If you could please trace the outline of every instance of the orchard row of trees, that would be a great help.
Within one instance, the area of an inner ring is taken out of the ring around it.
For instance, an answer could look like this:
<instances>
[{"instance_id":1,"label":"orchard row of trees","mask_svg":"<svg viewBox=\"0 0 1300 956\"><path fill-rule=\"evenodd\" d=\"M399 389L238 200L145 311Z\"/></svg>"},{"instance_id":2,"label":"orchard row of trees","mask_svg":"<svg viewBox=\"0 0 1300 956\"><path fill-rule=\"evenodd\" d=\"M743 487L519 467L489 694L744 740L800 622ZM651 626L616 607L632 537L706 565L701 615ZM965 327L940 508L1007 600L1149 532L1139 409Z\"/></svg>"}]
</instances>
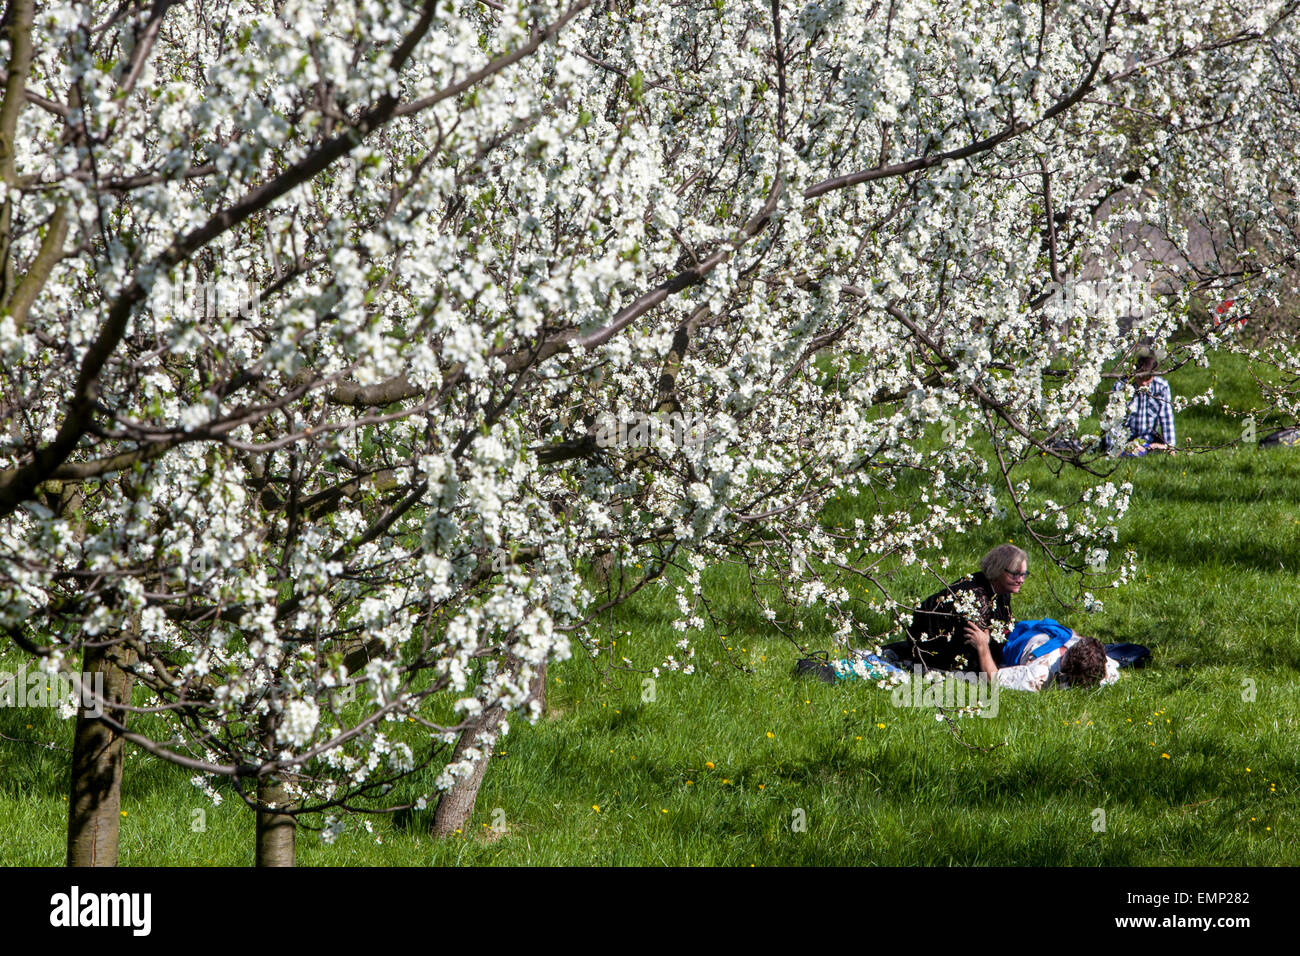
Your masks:
<instances>
[{"instance_id":1,"label":"orchard row of trees","mask_svg":"<svg viewBox=\"0 0 1300 956\"><path fill-rule=\"evenodd\" d=\"M906 613L884 568L915 562L1009 506L1051 562L1080 576L1082 600L1129 572L1108 554L1129 495L1107 479L1107 461L1057 444L1082 434L1092 395L1148 340L1175 366L1232 343L1224 329L1193 320L1200 303L1232 297L1245 314L1287 301L1297 247L1297 3L1214 0L823 0L536 0L303 0L6 2L0 164L0 627L45 672L105 671L106 713L78 717L71 787L68 862L113 864L123 743L211 778L228 777L258 818L258 862L291 863L296 816L386 805L404 777L436 767L439 832L464 824L493 741L514 714L537 714L547 665L592 640L608 610L674 570L684 661L711 629L700 573L715 562L742 562L766 617L785 631L802 608L827 614L840 640L877 643L862 612ZM1031 509L1018 466L1041 453L1097 476L1082 499ZM847 491L875 497L876 515L841 528L822 520L824 502ZM689 420L690 441L668 426L610 442L609 421ZM1300 357L1280 340L1256 357L1297 373ZM1123 392L1107 408L1108 428L1122 419ZM977 435L992 441L993 463L972 449Z\"/></svg>"}]
</instances>

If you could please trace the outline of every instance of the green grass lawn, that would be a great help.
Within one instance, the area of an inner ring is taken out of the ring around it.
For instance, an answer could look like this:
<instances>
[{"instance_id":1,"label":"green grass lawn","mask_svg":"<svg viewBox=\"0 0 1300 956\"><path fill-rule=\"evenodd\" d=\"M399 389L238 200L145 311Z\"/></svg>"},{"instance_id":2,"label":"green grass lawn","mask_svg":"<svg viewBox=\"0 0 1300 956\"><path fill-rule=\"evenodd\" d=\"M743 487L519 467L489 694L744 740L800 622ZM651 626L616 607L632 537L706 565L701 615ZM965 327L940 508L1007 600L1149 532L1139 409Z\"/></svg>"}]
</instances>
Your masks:
<instances>
[{"instance_id":1,"label":"green grass lawn","mask_svg":"<svg viewBox=\"0 0 1300 956\"><path fill-rule=\"evenodd\" d=\"M1151 646L1155 665L1104 689L1000 695L997 717L960 720L961 741L927 708L894 708L889 693L863 683L826 685L790 676L796 648L758 624L735 569L715 567L705 575L709 595L737 625L726 637L698 641L695 676L662 673L647 701L640 673L606 670L598 660L575 659L550 668L547 717L533 727L516 720L490 766L469 833L439 842L427 835L433 811L355 819L333 845L300 831L298 859L302 865L555 864L867 864L1272 865L1297 863L1297 741L1300 737L1300 507L1300 449L1264 450L1241 445L1202 454L1124 461L1115 476L1136 486L1118 547L1138 550L1138 579L1123 590L1102 592L1105 610L1089 616L1052 603L1041 573L1031 577L1013 605L1017 617L1053 616L1104 641L1130 640ZM132 752L123 785L121 865L250 865L254 818L232 795L215 808L188 782L191 774ZM23 740L71 742L71 725L47 710L0 709L0 738L0 863L56 866L63 861L68 754ZM1243 368L1226 360L1209 370L1185 369L1171 380L1176 394L1190 394L1214 380L1218 400L1179 416L1180 434L1197 445L1223 444L1240 436L1241 423L1222 414L1219 401L1248 401ZM640 661L655 662L672 649L672 591L650 588L621 610L616 623ZM1012 522L1003 520L947 544L954 568L971 568L989 545L1018 536ZM899 594L919 598L930 591L919 571L901 569ZM1067 474L1037 491L1062 501L1084 484ZM841 500L829 517L851 517L856 503ZM20 659L7 653L0 669L15 670Z\"/></svg>"}]
</instances>

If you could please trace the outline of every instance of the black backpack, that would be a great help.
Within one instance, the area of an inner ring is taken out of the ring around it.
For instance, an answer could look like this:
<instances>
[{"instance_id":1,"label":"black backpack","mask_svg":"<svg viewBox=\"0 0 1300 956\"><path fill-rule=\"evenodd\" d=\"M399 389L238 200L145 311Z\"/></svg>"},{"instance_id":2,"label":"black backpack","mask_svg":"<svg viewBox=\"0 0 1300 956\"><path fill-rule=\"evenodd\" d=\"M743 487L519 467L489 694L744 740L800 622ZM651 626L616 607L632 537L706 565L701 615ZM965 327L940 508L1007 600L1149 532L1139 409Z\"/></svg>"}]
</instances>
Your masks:
<instances>
[{"instance_id":1,"label":"black backpack","mask_svg":"<svg viewBox=\"0 0 1300 956\"><path fill-rule=\"evenodd\" d=\"M812 657L799 659L795 665L795 676L814 676L825 683L833 683L837 680L834 668L829 661L828 653L824 651L811 652Z\"/></svg>"},{"instance_id":2,"label":"black backpack","mask_svg":"<svg viewBox=\"0 0 1300 956\"><path fill-rule=\"evenodd\" d=\"M1146 646L1122 642L1118 643L1105 644L1105 650L1107 657L1117 662L1121 668L1131 667L1136 668L1141 668L1147 665L1151 658L1151 651Z\"/></svg>"}]
</instances>

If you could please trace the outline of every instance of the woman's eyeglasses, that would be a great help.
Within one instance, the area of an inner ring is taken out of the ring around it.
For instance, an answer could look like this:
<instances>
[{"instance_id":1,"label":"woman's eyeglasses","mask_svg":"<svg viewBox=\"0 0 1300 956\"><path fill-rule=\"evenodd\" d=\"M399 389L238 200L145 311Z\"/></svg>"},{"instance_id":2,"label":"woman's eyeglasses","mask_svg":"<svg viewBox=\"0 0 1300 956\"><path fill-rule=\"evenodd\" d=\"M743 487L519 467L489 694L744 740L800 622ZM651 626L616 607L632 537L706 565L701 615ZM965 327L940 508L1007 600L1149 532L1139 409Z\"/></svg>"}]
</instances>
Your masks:
<instances>
[{"instance_id":1,"label":"woman's eyeglasses","mask_svg":"<svg viewBox=\"0 0 1300 956\"><path fill-rule=\"evenodd\" d=\"M1007 571L1006 574L1011 577L1023 580L1028 578L1030 572L1026 570L1024 571Z\"/></svg>"}]
</instances>

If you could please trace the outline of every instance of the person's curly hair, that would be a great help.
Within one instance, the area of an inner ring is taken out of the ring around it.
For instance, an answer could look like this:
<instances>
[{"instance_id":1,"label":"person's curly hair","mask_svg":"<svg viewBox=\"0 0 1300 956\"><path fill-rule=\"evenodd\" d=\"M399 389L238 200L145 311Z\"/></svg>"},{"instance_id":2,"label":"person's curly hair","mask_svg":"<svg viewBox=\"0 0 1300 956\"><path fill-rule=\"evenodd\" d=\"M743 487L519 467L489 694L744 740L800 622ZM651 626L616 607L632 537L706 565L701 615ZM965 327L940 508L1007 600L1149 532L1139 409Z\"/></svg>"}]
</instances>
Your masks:
<instances>
[{"instance_id":1,"label":"person's curly hair","mask_svg":"<svg viewBox=\"0 0 1300 956\"><path fill-rule=\"evenodd\" d=\"M1095 686L1105 677L1107 656L1103 645L1095 638L1080 636L1079 640L1068 649L1062 661L1059 676L1066 683L1071 687Z\"/></svg>"}]
</instances>

